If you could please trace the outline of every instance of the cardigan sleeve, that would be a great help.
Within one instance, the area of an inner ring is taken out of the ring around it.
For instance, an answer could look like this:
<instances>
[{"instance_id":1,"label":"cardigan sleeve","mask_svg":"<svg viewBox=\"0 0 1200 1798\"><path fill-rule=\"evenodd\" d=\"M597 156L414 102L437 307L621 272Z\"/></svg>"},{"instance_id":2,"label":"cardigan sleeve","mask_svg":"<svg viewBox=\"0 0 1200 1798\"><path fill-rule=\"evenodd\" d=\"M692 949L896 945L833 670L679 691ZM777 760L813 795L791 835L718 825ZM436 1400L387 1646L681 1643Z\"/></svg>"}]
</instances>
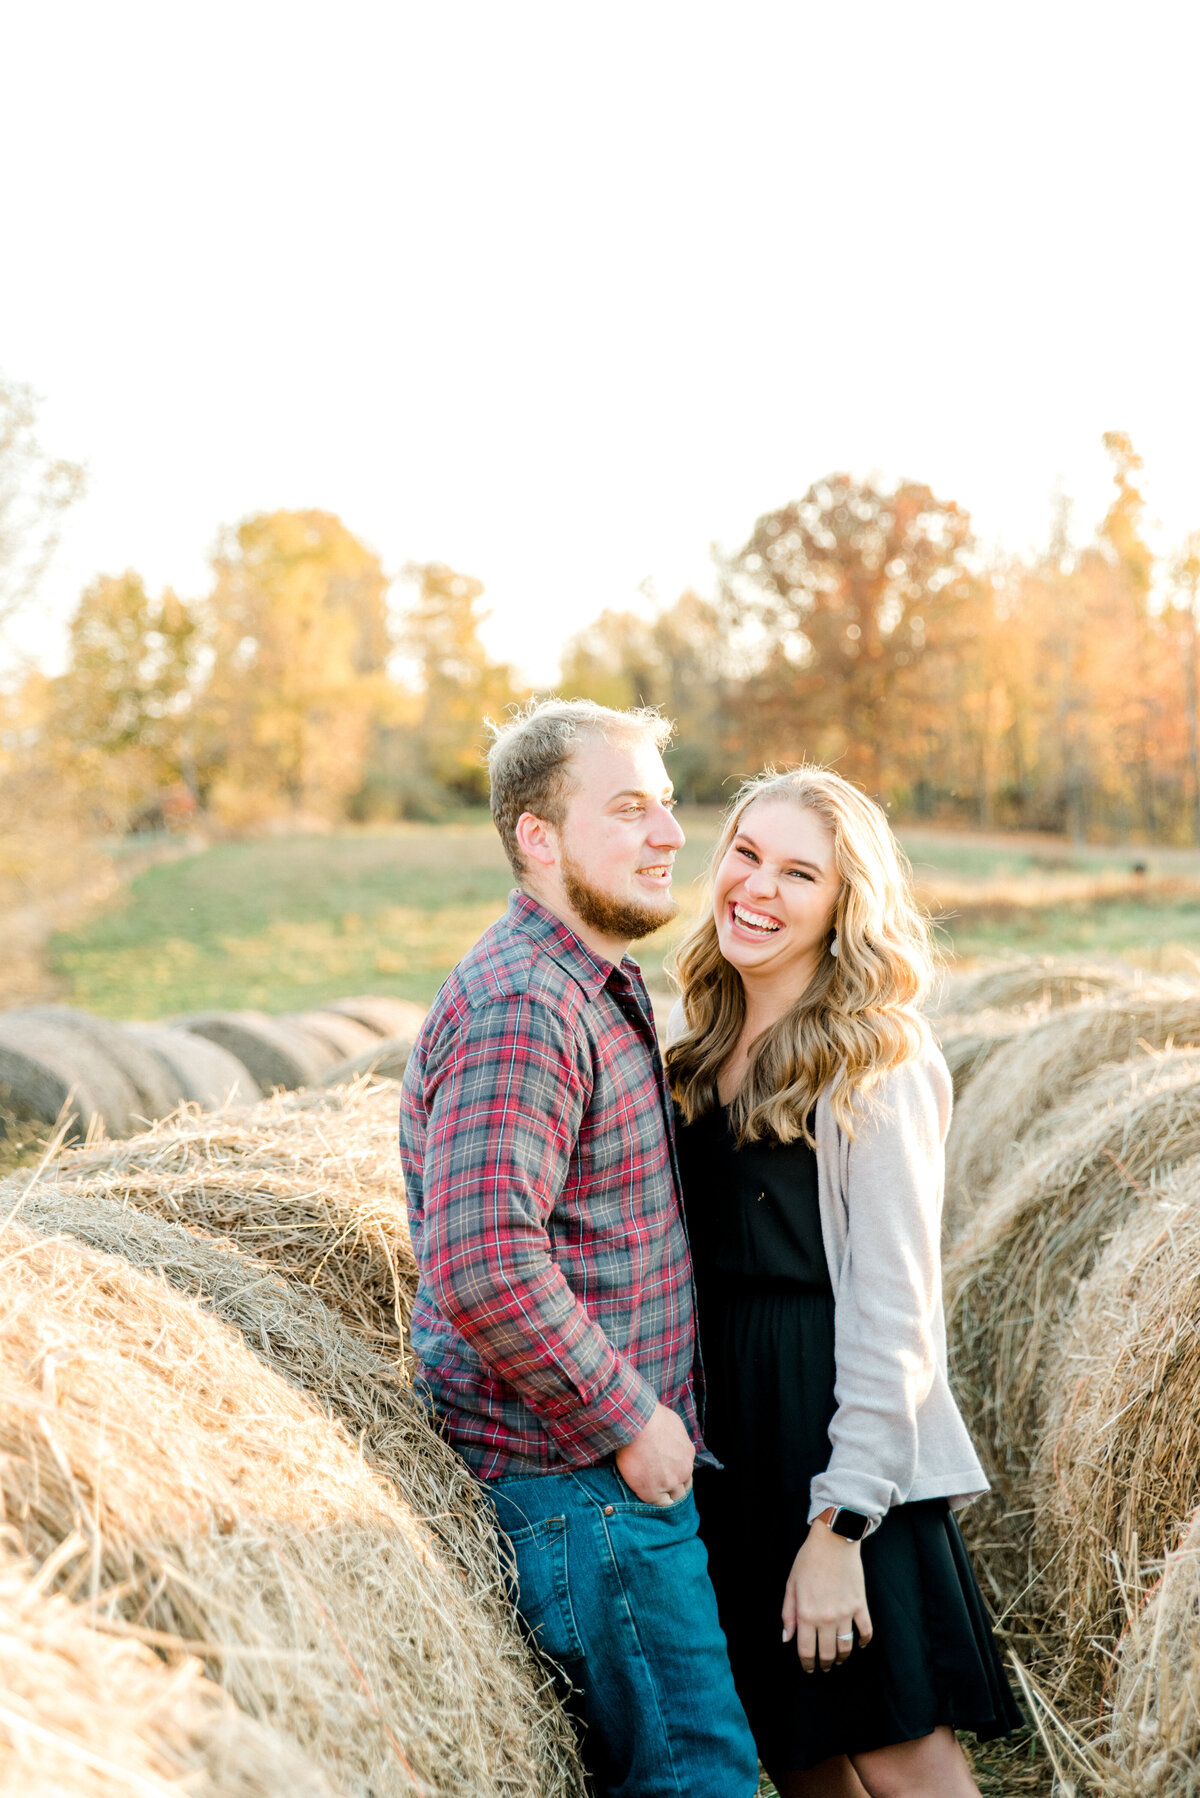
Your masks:
<instances>
[{"instance_id":1,"label":"cardigan sleeve","mask_svg":"<svg viewBox=\"0 0 1200 1798\"><path fill-rule=\"evenodd\" d=\"M941 1055L935 1050L896 1069L881 1081L845 1149L846 1243L835 1294L835 1412L829 1427L832 1452L826 1470L812 1481L809 1521L829 1505L841 1505L868 1516L873 1528L892 1507L907 1500L917 1469L918 1411L931 1390L944 1347L940 1251L940 1218L944 1173L944 1143L950 1116L952 1086Z\"/></svg>"}]
</instances>

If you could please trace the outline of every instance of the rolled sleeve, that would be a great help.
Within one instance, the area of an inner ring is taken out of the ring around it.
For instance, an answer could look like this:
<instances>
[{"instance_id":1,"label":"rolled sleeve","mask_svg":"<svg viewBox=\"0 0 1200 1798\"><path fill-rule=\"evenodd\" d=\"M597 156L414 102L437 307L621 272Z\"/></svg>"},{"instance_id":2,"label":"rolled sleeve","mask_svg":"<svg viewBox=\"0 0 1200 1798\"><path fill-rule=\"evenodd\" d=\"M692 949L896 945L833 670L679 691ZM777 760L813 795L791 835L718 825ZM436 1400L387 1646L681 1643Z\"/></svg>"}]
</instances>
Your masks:
<instances>
[{"instance_id":1,"label":"rolled sleeve","mask_svg":"<svg viewBox=\"0 0 1200 1798\"><path fill-rule=\"evenodd\" d=\"M593 1321L556 1264L548 1223L567 1176L591 1089L591 1068L567 1024L545 1003L520 995L480 1007L455 1034L443 1066L429 1070L426 1087L428 1118L424 1162L423 1276L440 1311L488 1368L521 1395L570 1459L603 1457L639 1434L658 1404L654 1390Z\"/></svg>"}]
</instances>

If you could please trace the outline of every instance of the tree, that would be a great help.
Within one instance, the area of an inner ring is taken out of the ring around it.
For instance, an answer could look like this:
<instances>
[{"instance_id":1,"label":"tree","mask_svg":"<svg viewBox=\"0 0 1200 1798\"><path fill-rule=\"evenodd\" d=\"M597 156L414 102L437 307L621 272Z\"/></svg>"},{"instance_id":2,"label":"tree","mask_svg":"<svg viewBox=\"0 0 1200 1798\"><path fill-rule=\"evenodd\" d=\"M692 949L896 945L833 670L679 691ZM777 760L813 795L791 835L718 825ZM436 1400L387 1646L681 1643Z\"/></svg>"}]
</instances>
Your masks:
<instances>
[{"instance_id":1,"label":"tree","mask_svg":"<svg viewBox=\"0 0 1200 1798\"><path fill-rule=\"evenodd\" d=\"M46 743L55 760L76 780L90 805L112 825L125 825L167 788L182 782L196 796L191 740L191 677L196 649L196 622L170 589L153 601L138 573L128 571L120 577L100 577L86 589L69 626L67 671L52 684Z\"/></svg>"},{"instance_id":2,"label":"tree","mask_svg":"<svg viewBox=\"0 0 1200 1798\"><path fill-rule=\"evenodd\" d=\"M31 596L57 545L63 512L82 494L84 478L81 466L49 456L41 447L35 434L36 404L30 388L0 380L0 628Z\"/></svg>"},{"instance_id":3,"label":"tree","mask_svg":"<svg viewBox=\"0 0 1200 1798\"><path fill-rule=\"evenodd\" d=\"M336 813L361 783L374 717L390 696L385 664L390 647L384 601L388 584L378 559L333 514L312 510L254 515L224 537L214 561L215 583L201 610L207 655L211 663L198 732L200 775L219 811L232 821L249 824L285 806L300 815Z\"/></svg>"},{"instance_id":4,"label":"tree","mask_svg":"<svg viewBox=\"0 0 1200 1798\"><path fill-rule=\"evenodd\" d=\"M632 612L606 611L592 624L571 638L564 648L559 685L564 694L583 697L620 709L655 705L675 722L675 736L666 758L679 797L694 801L720 801L732 769L728 759L730 682L728 645L722 616L714 604L689 590L656 618L649 621Z\"/></svg>"},{"instance_id":5,"label":"tree","mask_svg":"<svg viewBox=\"0 0 1200 1798\"><path fill-rule=\"evenodd\" d=\"M1188 768L1191 834L1193 843L1200 847L1200 696L1198 692L1198 635L1200 631L1200 531L1189 536L1171 566L1175 610L1180 622L1180 657L1183 665L1188 737Z\"/></svg>"},{"instance_id":6,"label":"tree","mask_svg":"<svg viewBox=\"0 0 1200 1798\"><path fill-rule=\"evenodd\" d=\"M417 805L435 803L428 789L439 789L466 803L486 803L488 788L485 757L487 717L498 715L509 705L522 697L509 666L491 661L478 633L488 614L481 611L482 583L439 562L408 565L404 577L416 585L416 596L402 611L398 634L399 649L414 668L420 690L412 751L415 757L417 781L409 783L411 796Z\"/></svg>"},{"instance_id":7,"label":"tree","mask_svg":"<svg viewBox=\"0 0 1200 1798\"><path fill-rule=\"evenodd\" d=\"M912 673L932 650L946 648L970 591L972 542L969 517L955 504L938 500L926 486L905 482L890 493L838 473L810 487L804 497L758 519L751 537L725 570L734 621L758 641L753 707L745 713L745 745L755 759L793 758L802 752L837 765L874 791L895 781L905 759L910 701L920 693Z\"/></svg>"},{"instance_id":8,"label":"tree","mask_svg":"<svg viewBox=\"0 0 1200 1798\"><path fill-rule=\"evenodd\" d=\"M157 600L150 599L141 576L129 569L120 577L100 577L86 589L68 628L68 669L56 684L57 704L65 728L76 742L113 754L137 746L159 759L163 777L179 779L183 768L180 721L191 700L189 681L196 650L196 621L170 588Z\"/></svg>"}]
</instances>

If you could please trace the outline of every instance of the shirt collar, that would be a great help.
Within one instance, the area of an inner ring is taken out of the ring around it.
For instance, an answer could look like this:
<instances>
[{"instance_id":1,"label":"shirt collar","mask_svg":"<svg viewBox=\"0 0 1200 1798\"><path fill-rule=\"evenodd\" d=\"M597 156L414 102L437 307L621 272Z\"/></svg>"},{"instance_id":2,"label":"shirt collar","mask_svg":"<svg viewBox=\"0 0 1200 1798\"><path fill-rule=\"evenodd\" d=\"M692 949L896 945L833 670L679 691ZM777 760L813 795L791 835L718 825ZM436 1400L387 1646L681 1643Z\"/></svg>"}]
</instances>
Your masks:
<instances>
[{"instance_id":1,"label":"shirt collar","mask_svg":"<svg viewBox=\"0 0 1200 1798\"><path fill-rule=\"evenodd\" d=\"M638 964L628 955L618 965L596 955L561 919L525 892L515 888L510 894L507 918L512 927L520 930L541 948L593 999L615 974L627 980L641 974Z\"/></svg>"}]
</instances>

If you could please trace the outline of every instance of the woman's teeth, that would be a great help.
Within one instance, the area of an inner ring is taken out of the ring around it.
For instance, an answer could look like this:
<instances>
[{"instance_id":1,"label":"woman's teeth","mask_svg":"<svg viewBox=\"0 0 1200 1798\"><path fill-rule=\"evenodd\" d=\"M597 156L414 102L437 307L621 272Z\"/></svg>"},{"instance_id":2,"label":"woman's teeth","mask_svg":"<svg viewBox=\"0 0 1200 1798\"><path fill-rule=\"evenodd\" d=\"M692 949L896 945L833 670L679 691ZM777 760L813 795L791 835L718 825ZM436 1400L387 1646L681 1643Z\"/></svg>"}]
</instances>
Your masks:
<instances>
[{"instance_id":1,"label":"woman's teeth","mask_svg":"<svg viewBox=\"0 0 1200 1798\"><path fill-rule=\"evenodd\" d=\"M736 921L746 927L769 935L779 930L780 926L778 922L764 915L749 911L736 902L733 906L733 913Z\"/></svg>"}]
</instances>

